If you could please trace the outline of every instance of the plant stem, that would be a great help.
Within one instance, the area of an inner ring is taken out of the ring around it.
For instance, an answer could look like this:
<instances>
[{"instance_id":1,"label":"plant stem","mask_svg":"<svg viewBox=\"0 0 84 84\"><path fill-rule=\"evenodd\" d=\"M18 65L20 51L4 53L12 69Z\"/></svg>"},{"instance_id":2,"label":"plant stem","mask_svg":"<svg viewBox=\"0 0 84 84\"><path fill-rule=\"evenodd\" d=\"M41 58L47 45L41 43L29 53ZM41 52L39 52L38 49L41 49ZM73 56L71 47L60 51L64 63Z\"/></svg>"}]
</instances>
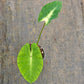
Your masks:
<instances>
[{"instance_id":1,"label":"plant stem","mask_svg":"<svg viewBox=\"0 0 84 84\"><path fill-rule=\"evenodd\" d=\"M45 23L44 23L40 33L37 41L37 45L38 45L41 35L45 26Z\"/></svg>"}]
</instances>

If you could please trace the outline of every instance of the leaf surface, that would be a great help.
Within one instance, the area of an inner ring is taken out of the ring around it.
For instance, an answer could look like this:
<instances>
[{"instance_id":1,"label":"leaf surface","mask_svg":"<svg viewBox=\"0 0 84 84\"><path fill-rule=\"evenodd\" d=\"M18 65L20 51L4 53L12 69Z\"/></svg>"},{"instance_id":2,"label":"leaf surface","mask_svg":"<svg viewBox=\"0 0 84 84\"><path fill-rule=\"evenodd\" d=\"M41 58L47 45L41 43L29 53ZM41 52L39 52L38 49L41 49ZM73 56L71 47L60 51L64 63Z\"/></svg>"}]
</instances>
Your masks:
<instances>
[{"instance_id":1,"label":"leaf surface","mask_svg":"<svg viewBox=\"0 0 84 84\"><path fill-rule=\"evenodd\" d=\"M58 17L58 13L59 13L62 7L62 2L60 1L55 1L51 2L47 4L44 6L43 7L40 12L38 19L38 22L45 21L45 25L47 25L52 21L50 20L54 19Z\"/></svg>"},{"instance_id":2,"label":"leaf surface","mask_svg":"<svg viewBox=\"0 0 84 84\"><path fill-rule=\"evenodd\" d=\"M29 82L30 83L32 83L36 81L40 74L42 70L43 66L43 59L39 48L37 44L36 43L32 43L31 45L31 49L30 47L30 43L29 45L28 43L24 45L21 49L18 55L17 60L17 64L20 71L25 80Z\"/></svg>"}]
</instances>

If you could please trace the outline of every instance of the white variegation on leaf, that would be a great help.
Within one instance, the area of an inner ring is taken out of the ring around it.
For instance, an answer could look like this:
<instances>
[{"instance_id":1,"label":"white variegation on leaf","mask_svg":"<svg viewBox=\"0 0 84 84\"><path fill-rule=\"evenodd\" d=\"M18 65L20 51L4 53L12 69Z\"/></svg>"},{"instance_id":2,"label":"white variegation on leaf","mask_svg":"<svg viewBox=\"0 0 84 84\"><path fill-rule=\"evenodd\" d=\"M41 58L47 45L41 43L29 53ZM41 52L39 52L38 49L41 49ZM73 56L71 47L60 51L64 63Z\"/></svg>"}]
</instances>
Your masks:
<instances>
[{"instance_id":1,"label":"white variegation on leaf","mask_svg":"<svg viewBox=\"0 0 84 84\"><path fill-rule=\"evenodd\" d=\"M40 13L38 18L38 22L45 21L45 25L47 25L52 21L50 20L54 19L58 17L58 13L59 13L62 7L62 2L60 1L54 1L52 2L51 2L45 5L42 9Z\"/></svg>"},{"instance_id":2,"label":"white variegation on leaf","mask_svg":"<svg viewBox=\"0 0 84 84\"><path fill-rule=\"evenodd\" d=\"M56 8L52 9L54 10L51 10L49 14L40 21L45 21L45 24L48 24L49 20L53 14L53 13Z\"/></svg>"}]
</instances>

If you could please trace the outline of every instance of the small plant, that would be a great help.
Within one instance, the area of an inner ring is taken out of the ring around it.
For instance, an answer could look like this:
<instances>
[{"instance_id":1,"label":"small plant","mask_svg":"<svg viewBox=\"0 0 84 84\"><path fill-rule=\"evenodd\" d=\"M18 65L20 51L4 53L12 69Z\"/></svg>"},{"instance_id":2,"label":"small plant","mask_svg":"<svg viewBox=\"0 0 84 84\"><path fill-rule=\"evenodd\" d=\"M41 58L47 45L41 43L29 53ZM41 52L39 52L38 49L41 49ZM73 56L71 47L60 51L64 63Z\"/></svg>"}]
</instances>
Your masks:
<instances>
[{"instance_id":1,"label":"small plant","mask_svg":"<svg viewBox=\"0 0 84 84\"><path fill-rule=\"evenodd\" d=\"M38 18L38 22L44 21L44 23L41 31L38 38L37 43L28 44L30 43L28 43L24 45L21 49L18 54L17 60L17 64L20 72L26 81L27 81L31 84L37 80L43 68L43 56L44 58L43 49L42 50L41 46L38 45L41 35L43 31L44 27L50 23L52 19L54 19L58 17L58 13L59 13L62 7L62 2L60 1L54 1L52 2L51 2L47 4L44 6L43 7L40 13Z\"/></svg>"}]
</instances>

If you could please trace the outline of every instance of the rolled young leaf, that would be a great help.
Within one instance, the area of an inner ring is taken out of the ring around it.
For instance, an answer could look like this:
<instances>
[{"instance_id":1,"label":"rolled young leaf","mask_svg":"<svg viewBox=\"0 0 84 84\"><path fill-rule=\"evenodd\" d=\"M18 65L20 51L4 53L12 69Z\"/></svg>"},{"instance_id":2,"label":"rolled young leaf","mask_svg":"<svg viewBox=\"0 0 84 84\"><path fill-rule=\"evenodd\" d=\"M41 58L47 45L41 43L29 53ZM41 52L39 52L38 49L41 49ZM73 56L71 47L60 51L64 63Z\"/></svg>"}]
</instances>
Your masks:
<instances>
[{"instance_id":1,"label":"rolled young leaf","mask_svg":"<svg viewBox=\"0 0 84 84\"><path fill-rule=\"evenodd\" d=\"M59 13L62 7L62 2L60 1L55 1L51 2L45 5L41 10L38 18L38 22L45 21L45 25L47 25L52 21L50 20L54 19L58 17L58 13Z\"/></svg>"},{"instance_id":2,"label":"rolled young leaf","mask_svg":"<svg viewBox=\"0 0 84 84\"><path fill-rule=\"evenodd\" d=\"M18 55L17 60L17 64L20 71L25 80L29 82L30 83L32 83L36 81L40 74L43 68L43 59L39 48L37 44L36 43L32 43L30 47L30 43L29 45L28 43L24 45L21 49Z\"/></svg>"}]
</instances>

